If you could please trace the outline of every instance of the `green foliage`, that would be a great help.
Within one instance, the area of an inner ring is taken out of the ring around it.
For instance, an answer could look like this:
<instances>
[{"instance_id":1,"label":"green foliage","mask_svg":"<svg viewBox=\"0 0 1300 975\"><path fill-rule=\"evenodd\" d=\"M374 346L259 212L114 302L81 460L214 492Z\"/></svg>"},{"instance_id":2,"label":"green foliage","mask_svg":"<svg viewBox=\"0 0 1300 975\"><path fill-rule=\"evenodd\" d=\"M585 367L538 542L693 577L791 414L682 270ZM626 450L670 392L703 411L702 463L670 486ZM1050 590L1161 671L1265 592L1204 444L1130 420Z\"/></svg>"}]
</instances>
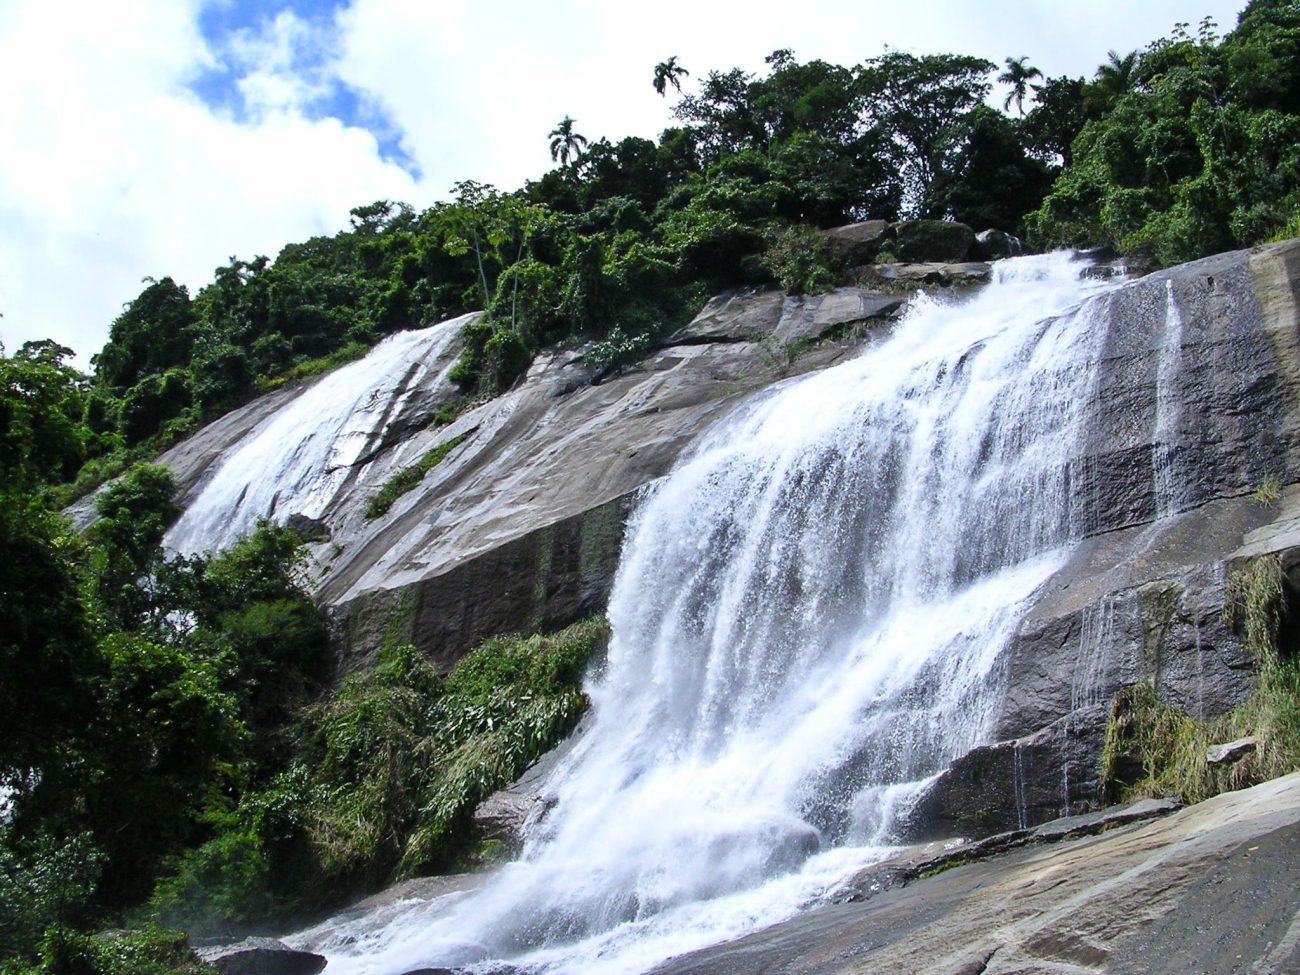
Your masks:
<instances>
[{"instance_id":1,"label":"green foliage","mask_svg":"<svg viewBox=\"0 0 1300 975\"><path fill-rule=\"evenodd\" d=\"M444 678L410 646L388 649L374 670L348 678L334 695L303 710L294 729L294 753L287 770L262 790L247 795L222 835L187 854L155 891L153 903L163 921L206 930L230 930L265 917L268 910L312 909L405 875L450 866L472 846L467 820L479 801L514 778L570 729L587 704L579 688L586 665L608 635L606 622L594 618L549 636L486 640Z\"/></svg>"},{"instance_id":2,"label":"green foliage","mask_svg":"<svg viewBox=\"0 0 1300 975\"><path fill-rule=\"evenodd\" d=\"M98 882L103 860L89 833L80 833L60 843L47 835L40 835L30 843L17 845L12 835L0 834L0 956L33 956L44 932L52 927L73 925L86 920L91 896Z\"/></svg>"},{"instance_id":3,"label":"green foliage","mask_svg":"<svg viewBox=\"0 0 1300 975\"><path fill-rule=\"evenodd\" d=\"M948 161L946 170L937 176L931 185L929 206L934 211L978 229L995 228L1018 234L1023 232L1022 217L1025 212L1040 205L1052 184L1052 175L1045 163L1027 154L1022 123L1007 117L986 106L976 106L965 120L963 137Z\"/></svg>"},{"instance_id":4,"label":"green foliage","mask_svg":"<svg viewBox=\"0 0 1300 975\"><path fill-rule=\"evenodd\" d=\"M91 739L81 746L87 765L71 771L72 780L63 780L62 773L46 768L47 793L41 801L53 802L64 789L80 792L87 820L107 857L102 890L108 902L129 902L147 893L161 862L198 839L206 812L223 806L226 787L240 779L246 733L234 698L222 688L220 670L210 662L190 656L180 649L126 634L111 634L100 641L108 672L94 683L100 719Z\"/></svg>"},{"instance_id":5,"label":"green foliage","mask_svg":"<svg viewBox=\"0 0 1300 975\"><path fill-rule=\"evenodd\" d=\"M60 732L78 725L93 703L88 681L99 665L80 597L79 542L62 521L25 496L0 492L0 786L13 787L25 781L29 771L55 759L60 750Z\"/></svg>"},{"instance_id":6,"label":"green foliage","mask_svg":"<svg viewBox=\"0 0 1300 975\"><path fill-rule=\"evenodd\" d=\"M1 968L5 975L216 975L217 969L203 964L189 947L184 934L165 931L152 927L94 935L56 926L48 931L41 944L39 964Z\"/></svg>"},{"instance_id":7,"label":"green foliage","mask_svg":"<svg viewBox=\"0 0 1300 975\"><path fill-rule=\"evenodd\" d=\"M274 884L270 863L259 836L253 830L236 825L228 831L185 853L154 889L149 906L160 924L184 929L236 933L255 927L280 908L273 894Z\"/></svg>"},{"instance_id":8,"label":"green foliage","mask_svg":"<svg viewBox=\"0 0 1300 975\"><path fill-rule=\"evenodd\" d=\"M173 367L187 365L192 351L196 319L188 291L168 276L159 281L151 282L112 324L109 341L101 352L92 358L96 371L96 382L103 386L123 390L131 388L147 376L160 374Z\"/></svg>"},{"instance_id":9,"label":"green foliage","mask_svg":"<svg viewBox=\"0 0 1300 975\"><path fill-rule=\"evenodd\" d=\"M621 329L615 328L606 339L594 345L584 358L586 364L597 369L603 374L617 370L643 357L652 346L652 336L647 333L631 336L624 335Z\"/></svg>"},{"instance_id":10,"label":"green foliage","mask_svg":"<svg viewBox=\"0 0 1300 975\"><path fill-rule=\"evenodd\" d=\"M404 468L392 475L381 487L367 506L365 516L370 521L385 514L397 499L411 490L456 447L465 441L472 431L467 431L439 444L429 450L414 464Z\"/></svg>"},{"instance_id":11,"label":"green foliage","mask_svg":"<svg viewBox=\"0 0 1300 975\"><path fill-rule=\"evenodd\" d=\"M1243 12L1238 28L1221 40L1208 19L1194 35L1184 23L1170 37L1152 44L1140 56L1112 57L1092 87L1093 105L1105 106L1083 127L1072 147L1070 164L1041 207L1029 219L1032 242L1039 246L1111 244L1126 252L1147 252L1166 265L1271 238L1291 221L1300 202L1300 103L1277 79L1300 78L1300 11L1293 4L1256 0Z\"/></svg>"},{"instance_id":12,"label":"green foliage","mask_svg":"<svg viewBox=\"0 0 1300 975\"><path fill-rule=\"evenodd\" d=\"M177 486L166 468L139 463L103 492L95 502L99 518L90 531L97 548L92 562L98 607L110 628L128 629L142 622L151 609L148 588L139 584L142 579L148 579L161 557L159 545L168 526L180 512L173 500Z\"/></svg>"},{"instance_id":13,"label":"green foliage","mask_svg":"<svg viewBox=\"0 0 1300 975\"><path fill-rule=\"evenodd\" d=\"M787 293L797 295L818 293L829 290L834 283L829 240L814 228L802 225L779 228L770 236L763 260L769 271Z\"/></svg>"},{"instance_id":14,"label":"green foliage","mask_svg":"<svg viewBox=\"0 0 1300 975\"><path fill-rule=\"evenodd\" d=\"M866 102L868 119L890 136L887 152L902 182L907 209L917 216L942 216L930 193L937 179L950 170L967 116L983 103L991 87L986 78L995 65L980 58L955 55L930 55L919 57L899 51L892 51L865 61L859 83Z\"/></svg>"},{"instance_id":15,"label":"green foliage","mask_svg":"<svg viewBox=\"0 0 1300 975\"><path fill-rule=\"evenodd\" d=\"M23 344L17 354L11 357L0 354L0 481L7 490L30 490L71 479L82 462L91 433L81 422L88 386L87 378L62 362L72 351L48 341Z\"/></svg>"}]
</instances>

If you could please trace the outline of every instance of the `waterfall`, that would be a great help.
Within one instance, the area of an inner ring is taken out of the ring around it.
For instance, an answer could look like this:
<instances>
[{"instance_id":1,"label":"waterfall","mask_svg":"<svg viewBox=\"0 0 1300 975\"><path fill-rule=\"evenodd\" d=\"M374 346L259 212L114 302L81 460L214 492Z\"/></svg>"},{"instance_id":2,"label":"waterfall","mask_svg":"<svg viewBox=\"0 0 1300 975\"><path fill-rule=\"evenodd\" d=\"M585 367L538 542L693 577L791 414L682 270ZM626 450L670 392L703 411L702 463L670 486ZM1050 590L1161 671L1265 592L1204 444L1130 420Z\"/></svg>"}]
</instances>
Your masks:
<instances>
[{"instance_id":1,"label":"waterfall","mask_svg":"<svg viewBox=\"0 0 1300 975\"><path fill-rule=\"evenodd\" d=\"M253 530L259 517L283 522L293 513L319 519L374 443L381 441L391 421L400 414L406 398L423 385L435 384L445 377L429 375L469 315L426 328L397 333L384 339L364 358L333 371L263 421L227 451L218 467L163 540L168 549L187 555L223 549Z\"/></svg>"},{"instance_id":2,"label":"waterfall","mask_svg":"<svg viewBox=\"0 0 1300 975\"><path fill-rule=\"evenodd\" d=\"M1115 285L1081 279L1079 265L1061 254L1003 262L986 290L960 301L920 297L893 333L850 362L791 382L749 401L716 426L644 497L630 525L609 609L613 635L607 661L589 680L592 724L547 783L555 805L529 832L522 856L477 890L349 924L328 948L330 972L393 975L431 965L487 970L502 959L528 972L643 972L668 957L745 933L828 897L854 872L884 855L931 778L988 735L1003 685L1000 655L1033 593L1062 563L1087 514L1071 491L1074 458L1093 399L1105 328L1104 302L1090 296Z\"/></svg>"}]
</instances>

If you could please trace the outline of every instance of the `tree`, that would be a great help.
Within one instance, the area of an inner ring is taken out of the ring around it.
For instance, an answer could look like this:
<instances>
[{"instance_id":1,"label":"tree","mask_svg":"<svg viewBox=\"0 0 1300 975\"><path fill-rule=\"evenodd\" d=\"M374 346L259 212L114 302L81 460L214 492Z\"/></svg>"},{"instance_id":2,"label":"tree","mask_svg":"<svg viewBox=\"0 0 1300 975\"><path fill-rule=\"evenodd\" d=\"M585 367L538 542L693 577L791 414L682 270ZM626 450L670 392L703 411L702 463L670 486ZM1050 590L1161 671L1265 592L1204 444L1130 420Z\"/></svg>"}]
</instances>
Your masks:
<instances>
[{"instance_id":1,"label":"tree","mask_svg":"<svg viewBox=\"0 0 1300 975\"><path fill-rule=\"evenodd\" d=\"M936 179L930 201L934 213L979 228L996 228L1020 235L1023 215L1040 205L1052 183L1052 175L1045 163L1027 154L1021 140L1021 122L986 105L980 105L969 116L967 127L948 169Z\"/></svg>"},{"instance_id":2,"label":"tree","mask_svg":"<svg viewBox=\"0 0 1300 975\"><path fill-rule=\"evenodd\" d=\"M960 143L964 120L986 97L991 86L986 79L995 66L982 58L946 54L919 57L896 50L865 61L859 72L859 86L864 99L864 124L878 130L904 186L904 208L907 213L925 215L930 211L928 197L935 179L947 170Z\"/></svg>"},{"instance_id":3,"label":"tree","mask_svg":"<svg viewBox=\"0 0 1300 975\"><path fill-rule=\"evenodd\" d=\"M1108 60L1098 67L1088 92L1094 105L1106 110L1135 85L1140 58L1138 52L1133 51L1121 56L1116 50L1110 50L1107 55Z\"/></svg>"},{"instance_id":4,"label":"tree","mask_svg":"<svg viewBox=\"0 0 1300 975\"><path fill-rule=\"evenodd\" d=\"M95 653L80 596L80 576L74 557L80 544L66 524L27 497L0 491L0 786L22 788L32 776L60 754L74 730L83 726L94 701L84 681L95 671Z\"/></svg>"},{"instance_id":5,"label":"tree","mask_svg":"<svg viewBox=\"0 0 1300 975\"><path fill-rule=\"evenodd\" d=\"M674 55L666 60L657 64L654 69L653 85L656 92L662 97L666 97L666 91L669 84L681 94L681 78L690 74L684 67L677 65L677 56Z\"/></svg>"},{"instance_id":6,"label":"tree","mask_svg":"<svg viewBox=\"0 0 1300 975\"><path fill-rule=\"evenodd\" d=\"M165 467L138 464L97 498L96 509L101 518L89 530L98 547L93 559L97 601L105 623L109 629L128 630L140 626L150 617L164 617L172 607L157 605L149 590L154 572L162 560L160 542L168 526L180 511L173 500L177 485Z\"/></svg>"},{"instance_id":7,"label":"tree","mask_svg":"<svg viewBox=\"0 0 1300 975\"><path fill-rule=\"evenodd\" d=\"M1029 56L1022 56L1018 58L1006 57L1005 62L1008 69L997 77L998 82L1010 86L1010 91L1004 101L1004 110L1009 110L1010 104L1015 101L1019 116L1024 116L1023 102L1027 94L1032 80L1043 77L1042 73L1037 67L1025 65Z\"/></svg>"},{"instance_id":8,"label":"tree","mask_svg":"<svg viewBox=\"0 0 1300 975\"><path fill-rule=\"evenodd\" d=\"M1024 131L1029 149L1039 158L1050 164L1058 160L1062 166L1068 166L1072 160L1071 146L1087 120L1085 109L1084 82L1082 78L1059 77L1046 79L1043 84L1034 86L1036 104L1024 120Z\"/></svg>"},{"instance_id":9,"label":"tree","mask_svg":"<svg viewBox=\"0 0 1300 975\"><path fill-rule=\"evenodd\" d=\"M86 441L89 434L82 421L87 389L87 378L62 362L72 351L47 341L24 343L16 355L7 358L0 348L0 481L6 489L34 491L43 485L60 483L71 479L84 459Z\"/></svg>"},{"instance_id":10,"label":"tree","mask_svg":"<svg viewBox=\"0 0 1300 975\"><path fill-rule=\"evenodd\" d=\"M130 388L146 375L163 372L170 367L187 364L192 352L196 316L187 289L169 277L151 282L126 308L110 327L110 338L100 353L92 357L98 386L115 389Z\"/></svg>"},{"instance_id":11,"label":"tree","mask_svg":"<svg viewBox=\"0 0 1300 975\"><path fill-rule=\"evenodd\" d=\"M587 139L573 130L574 119L566 115L556 127L547 135L551 139L550 146L550 153L553 161L559 161L562 166L567 167L571 159L575 161L582 153L588 143Z\"/></svg>"}]
</instances>

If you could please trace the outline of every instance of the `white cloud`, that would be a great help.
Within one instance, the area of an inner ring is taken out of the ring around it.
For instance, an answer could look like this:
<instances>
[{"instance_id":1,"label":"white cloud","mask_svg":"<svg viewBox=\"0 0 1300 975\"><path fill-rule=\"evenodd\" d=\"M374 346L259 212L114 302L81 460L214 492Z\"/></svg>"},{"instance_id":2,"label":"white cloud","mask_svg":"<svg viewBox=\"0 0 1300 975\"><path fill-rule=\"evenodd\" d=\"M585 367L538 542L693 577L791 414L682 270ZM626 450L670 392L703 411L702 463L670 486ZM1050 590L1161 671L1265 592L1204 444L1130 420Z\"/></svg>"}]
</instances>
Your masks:
<instances>
[{"instance_id":1,"label":"white cloud","mask_svg":"<svg viewBox=\"0 0 1300 975\"><path fill-rule=\"evenodd\" d=\"M286 8L279 12L264 31L241 30L230 39L229 54L245 72L236 85L250 115L256 119L282 112L301 112L328 95L331 86L316 65L330 46L326 28L311 25Z\"/></svg>"},{"instance_id":2,"label":"white cloud","mask_svg":"<svg viewBox=\"0 0 1300 975\"><path fill-rule=\"evenodd\" d=\"M27 339L49 336L76 348L84 361L102 345L110 322L140 289L142 275L171 275L197 290L230 255L275 254L285 242L344 228L350 207L382 197L410 199L418 186L400 167L382 161L373 135L330 118L312 122L301 110L317 93L312 81L294 80L288 60L293 45L311 41L295 18L277 18L267 39L240 38L251 112L244 122L206 107L186 86L214 59L197 31L197 4L160 0L78 5L73 12L39 0L7 8L0 20L0 115L0 292L0 334L10 352Z\"/></svg>"}]
</instances>

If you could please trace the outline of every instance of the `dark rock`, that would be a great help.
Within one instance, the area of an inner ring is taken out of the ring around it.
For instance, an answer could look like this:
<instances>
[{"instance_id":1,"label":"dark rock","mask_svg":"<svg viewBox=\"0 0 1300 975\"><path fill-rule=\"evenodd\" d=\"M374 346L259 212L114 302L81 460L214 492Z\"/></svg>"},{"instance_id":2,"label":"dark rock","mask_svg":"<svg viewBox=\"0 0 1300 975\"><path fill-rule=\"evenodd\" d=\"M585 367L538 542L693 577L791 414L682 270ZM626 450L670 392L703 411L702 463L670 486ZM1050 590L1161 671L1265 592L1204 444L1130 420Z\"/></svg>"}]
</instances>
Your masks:
<instances>
[{"instance_id":1,"label":"dark rock","mask_svg":"<svg viewBox=\"0 0 1300 975\"><path fill-rule=\"evenodd\" d=\"M999 230L990 229L979 232L975 237L975 242L970 257L982 261L992 261L1024 255L1024 244L1019 238Z\"/></svg>"},{"instance_id":2,"label":"dark rock","mask_svg":"<svg viewBox=\"0 0 1300 975\"><path fill-rule=\"evenodd\" d=\"M906 263L936 262L943 263L956 263L966 261L975 243L975 234L969 226L952 221L930 220L910 220L894 225L895 239L895 251L899 260Z\"/></svg>"},{"instance_id":3,"label":"dark rock","mask_svg":"<svg viewBox=\"0 0 1300 975\"><path fill-rule=\"evenodd\" d=\"M268 938L249 938L235 944L216 947L197 948L196 953L206 963L216 968L224 975L315 975L324 969L327 961L325 957L314 953L292 949L280 941Z\"/></svg>"},{"instance_id":4,"label":"dark rock","mask_svg":"<svg viewBox=\"0 0 1300 975\"><path fill-rule=\"evenodd\" d=\"M295 512L286 519L286 526L301 535L304 540L314 542L328 541L330 537L330 528L323 520L311 517Z\"/></svg>"},{"instance_id":5,"label":"dark rock","mask_svg":"<svg viewBox=\"0 0 1300 975\"><path fill-rule=\"evenodd\" d=\"M987 283L991 274L991 266L985 262L884 264L861 269L860 280L865 284L906 292L911 292L925 286L935 286L947 288L964 288Z\"/></svg>"},{"instance_id":6,"label":"dark rock","mask_svg":"<svg viewBox=\"0 0 1300 975\"><path fill-rule=\"evenodd\" d=\"M1258 739L1252 736L1226 743L1210 746L1206 752L1206 764L1231 764L1256 751L1258 744Z\"/></svg>"},{"instance_id":7,"label":"dark rock","mask_svg":"<svg viewBox=\"0 0 1300 975\"><path fill-rule=\"evenodd\" d=\"M886 220L871 220L830 229L825 232L832 254L837 262L845 266L869 264L876 258L884 244L893 237L893 226Z\"/></svg>"},{"instance_id":8,"label":"dark rock","mask_svg":"<svg viewBox=\"0 0 1300 975\"><path fill-rule=\"evenodd\" d=\"M1011 830L1023 830L1062 816L1085 812L1098 805L1100 750L1107 719L1107 706L1099 704L1078 709L1028 737L976 748L949 765L910 813L903 835L911 842L952 836L983 837Z\"/></svg>"}]
</instances>

